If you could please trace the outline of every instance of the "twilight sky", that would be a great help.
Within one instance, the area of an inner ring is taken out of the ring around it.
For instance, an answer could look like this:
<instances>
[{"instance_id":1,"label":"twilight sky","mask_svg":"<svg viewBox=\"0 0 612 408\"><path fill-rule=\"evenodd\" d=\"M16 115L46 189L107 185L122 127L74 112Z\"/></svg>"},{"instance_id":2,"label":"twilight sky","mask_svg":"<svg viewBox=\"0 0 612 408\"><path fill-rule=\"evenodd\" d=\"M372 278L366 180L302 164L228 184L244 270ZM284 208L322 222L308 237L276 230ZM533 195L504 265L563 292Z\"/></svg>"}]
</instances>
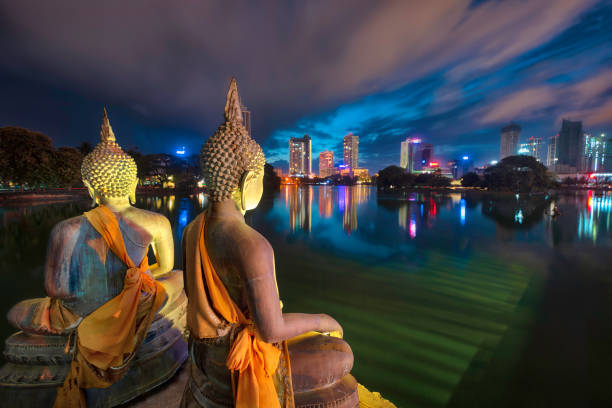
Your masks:
<instances>
[{"instance_id":1,"label":"twilight sky","mask_svg":"<svg viewBox=\"0 0 612 408\"><path fill-rule=\"evenodd\" d=\"M253 134L272 163L286 168L288 137L309 134L313 140L313 157L325 149L333 149L339 162L343 136L350 131L360 136L360 165L374 171L399 162L401 139L417 135L434 145L435 157L441 161L469 154L480 164L498 158L500 128L512 120L523 126L522 138L557 134L562 117L583 121L586 131L612 134L612 2L587 0L471 1L467 0L395 1L179 1L144 0L91 2L59 0L52 1L0 0L0 126L16 125L48 133L56 146L77 145L84 140L97 144L103 106L107 107L119 143L126 148L136 146L144 153L171 152L183 144L194 154L221 123L226 90L231 76L236 76L242 100L253 112Z\"/></svg>"}]
</instances>

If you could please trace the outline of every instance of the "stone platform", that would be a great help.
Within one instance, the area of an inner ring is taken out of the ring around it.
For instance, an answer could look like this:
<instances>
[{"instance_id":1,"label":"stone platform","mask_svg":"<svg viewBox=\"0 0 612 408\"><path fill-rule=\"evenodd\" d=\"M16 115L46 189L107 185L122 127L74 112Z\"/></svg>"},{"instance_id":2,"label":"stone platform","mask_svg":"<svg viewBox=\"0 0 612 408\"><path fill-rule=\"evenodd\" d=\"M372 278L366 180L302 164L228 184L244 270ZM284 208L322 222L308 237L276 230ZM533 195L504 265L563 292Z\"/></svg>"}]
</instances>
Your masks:
<instances>
[{"instance_id":1,"label":"stone platform","mask_svg":"<svg viewBox=\"0 0 612 408\"><path fill-rule=\"evenodd\" d=\"M183 391L189 375L188 361L172 379L161 386L127 404L122 405L121 408L178 408L179 406ZM385 399L378 393L369 391L363 386L360 383L358 387L360 401L359 408L396 408L396 406L389 401Z\"/></svg>"}]
</instances>

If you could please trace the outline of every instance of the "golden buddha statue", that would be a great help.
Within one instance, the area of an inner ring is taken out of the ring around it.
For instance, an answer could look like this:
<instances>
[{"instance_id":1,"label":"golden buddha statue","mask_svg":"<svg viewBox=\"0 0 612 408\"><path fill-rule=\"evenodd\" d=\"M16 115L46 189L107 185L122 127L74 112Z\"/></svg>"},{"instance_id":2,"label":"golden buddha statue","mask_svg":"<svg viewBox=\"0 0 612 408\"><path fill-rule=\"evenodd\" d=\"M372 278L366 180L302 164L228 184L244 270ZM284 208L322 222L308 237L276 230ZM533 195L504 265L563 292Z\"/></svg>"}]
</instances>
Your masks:
<instances>
[{"instance_id":1,"label":"golden buddha statue","mask_svg":"<svg viewBox=\"0 0 612 408\"><path fill-rule=\"evenodd\" d=\"M23 406L102 407L118 405L162 383L172 376L188 356L183 336L186 303L181 271L172 271L174 260L173 237L169 221L162 215L133 207L137 182L137 169L134 161L117 143L105 109L101 132L101 141L83 161L82 168L83 181L97 207L81 215L60 222L52 230L44 269L46 298L25 300L14 306L8 313L9 322L22 331L7 338L5 352L8 362L0 371L0 397L15 398L21 401ZM148 266L148 252L151 246L155 255L156 264Z\"/></svg>"},{"instance_id":2,"label":"golden buddha statue","mask_svg":"<svg viewBox=\"0 0 612 408\"><path fill-rule=\"evenodd\" d=\"M188 297L187 324L190 334L189 342L191 371L181 403L182 407L235 407L242 408L307 407L358 407L357 382L350 374L354 358L349 345L341 339L342 328L331 316L320 314L282 313L275 273L273 249L265 238L245 223L244 215L246 211L256 208L262 196L264 157L262 150L243 127L236 82L232 78L225 108L225 121L201 149L203 175L210 195L209 206L185 228L182 241L186 292ZM320 333L336 333L337 337Z\"/></svg>"}]
</instances>

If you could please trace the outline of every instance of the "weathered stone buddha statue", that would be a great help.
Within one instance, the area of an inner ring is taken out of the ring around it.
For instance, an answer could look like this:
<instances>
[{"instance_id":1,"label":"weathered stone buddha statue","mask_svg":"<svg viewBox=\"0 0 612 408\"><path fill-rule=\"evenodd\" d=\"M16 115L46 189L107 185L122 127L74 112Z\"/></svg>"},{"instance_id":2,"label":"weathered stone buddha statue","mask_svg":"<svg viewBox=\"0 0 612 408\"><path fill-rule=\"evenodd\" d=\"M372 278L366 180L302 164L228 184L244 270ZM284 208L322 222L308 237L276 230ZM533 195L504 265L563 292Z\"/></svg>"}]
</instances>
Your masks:
<instances>
[{"instance_id":1,"label":"weathered stone buddha statue","mask_svg":"<svg viewBox=\"0 0 612 408\"><path fill-rule=\"evenodd\" d=\"M133 207L137 179L137 169L134 160L117 144L105 110L101 133L101 141L83 161L82 168L83 181L97 207L79 216L62 221L55 226L51 234L44 272L47 297L22 301L8 312L8 321L20 330L6 340L4 355L8 362L0 370L0 399L13 401L11 406L38 407L112 407L131 399L164 382L174 374L187 357L187 346L183 338L186 304L181 271L172 271L174 260L173 238L170 224L165 216ZM156 262L149 267L148 258L149 247L154 251Z\"/></svg>"},{"instance_id":2,"label":"weathered stone buddha statue","mask_svg":"<svg viewBox=\"0 0 612 408\"><path fill-rule=\"evenodd\" d=\"M343 329L332 317L322 314L282 313L276 281L273 250L265 238L245 223L244 214L257 206L262 195L265 158L261 148L249 135L243 125L236 82L232 79L225 108L225 121L202 148L201 159L204 178L209 191L209 206L185 229L182 242L186 293L188 297L187 325L190 335L191 372L181 403L182 407L226 407L253 408L296 407L358 407L357 381L349 374L353 364L352 350L341 338L322 334L334 332L340 337Z\"/></svg>"}]
</instances>

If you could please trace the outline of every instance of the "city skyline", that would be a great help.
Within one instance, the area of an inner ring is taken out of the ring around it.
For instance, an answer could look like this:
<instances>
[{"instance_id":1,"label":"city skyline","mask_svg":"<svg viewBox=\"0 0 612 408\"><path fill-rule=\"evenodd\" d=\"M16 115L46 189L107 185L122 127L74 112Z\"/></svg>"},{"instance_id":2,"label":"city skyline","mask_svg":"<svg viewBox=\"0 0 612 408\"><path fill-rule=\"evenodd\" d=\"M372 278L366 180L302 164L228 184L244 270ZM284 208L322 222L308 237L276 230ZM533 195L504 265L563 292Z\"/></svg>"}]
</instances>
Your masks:
<instances>
[{"instance_id":1,"label":"city skyline","mask_svg":"<svg viewBox=\"0 0 612 408\"><path fill-rule=\"evenodd\" d=\"M288 169L286 146L288 138L309 133L316 153L327 148L340 157L343 136L349 132L360 135L360 165L374 172L397 161L399 142L407 137L421 138L436 145L436 156L446 160L468 154L479 164L499 159L499 128L512 121L521 124L523 135L548 138L558 133L563 118L581 122L591 134L612 133L612 48L612 7L608 2L570 0L562 3L546 0L518 4L514 1L486 2L461 1L441 4L414 5L407 2L354 5L349 12L337 4L272 5L279 19L265 20L255 5L238 6L229 13L222 5L185 5L178 16L170 3L145 8L136 1L125 5L72 3L61 0L56 5L7 2L0 7L5 18L0 43L6 52L0 70L0 125L20 126L48 134L57 146L74 146L83 141L94 142L97 136L97 122L104 105L112 112L114 126L127 147L140 146L142 153L173 152L181 145L194 154L222 121L213 102L222 97L231 76L237 77L243 101L252 113L252 136L261 144L271 164ZM174 15L173 32L166 31L159 18ZM225 30L230 21L236 36L214 35ZM287 28L283 21L291 21L295 29L287 42ZM328 15L326 20L311 21L309 15ZM144 24L149 30L135 29Z\"/></svg>"}]
</instances>

